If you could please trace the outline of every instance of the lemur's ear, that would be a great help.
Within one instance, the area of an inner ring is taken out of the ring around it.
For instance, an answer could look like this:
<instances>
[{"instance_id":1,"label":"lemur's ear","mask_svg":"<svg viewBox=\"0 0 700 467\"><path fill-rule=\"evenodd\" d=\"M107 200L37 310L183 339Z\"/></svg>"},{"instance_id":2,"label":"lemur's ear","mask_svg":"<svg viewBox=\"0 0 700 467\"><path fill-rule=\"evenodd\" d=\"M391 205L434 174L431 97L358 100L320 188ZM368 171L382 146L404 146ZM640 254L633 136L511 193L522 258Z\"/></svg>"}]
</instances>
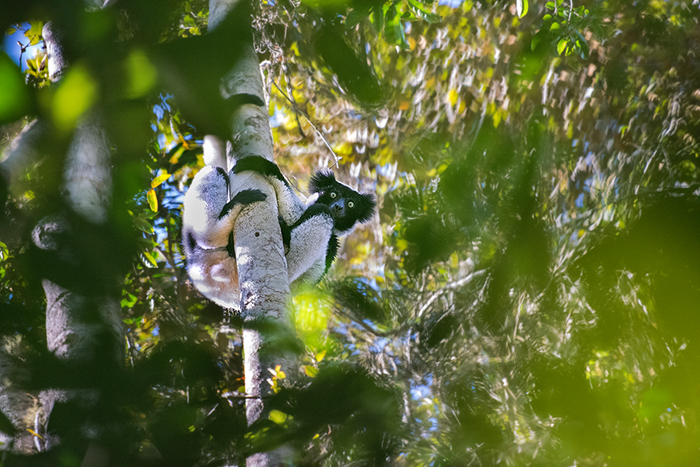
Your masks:
<instances>
[{"instance_id":1,"label":"lemur's ear","mask_svg":"<svg viewBox=\"0 0 700 467\"><path fill-rule=\"evenodd\" d=\"M371 219L374 214L376 207L376 202L374 196L371 194L358 193L356 198L358 206L357 207L357 216L359 222L363 223Z\"/></svg>"},{"instance_id":2,"label":"lemur's ear","mask_svg":"<svg viewBox=\"0 0 700 467\"><path fill-rule=\"evenodd\" d=\"M333 172L326 170L320 171L313 175L309 183L309 187L310 191L314 193L318 193L323 191L333 186L338 183L335 178Z\"/></svg>"}]
</instances>

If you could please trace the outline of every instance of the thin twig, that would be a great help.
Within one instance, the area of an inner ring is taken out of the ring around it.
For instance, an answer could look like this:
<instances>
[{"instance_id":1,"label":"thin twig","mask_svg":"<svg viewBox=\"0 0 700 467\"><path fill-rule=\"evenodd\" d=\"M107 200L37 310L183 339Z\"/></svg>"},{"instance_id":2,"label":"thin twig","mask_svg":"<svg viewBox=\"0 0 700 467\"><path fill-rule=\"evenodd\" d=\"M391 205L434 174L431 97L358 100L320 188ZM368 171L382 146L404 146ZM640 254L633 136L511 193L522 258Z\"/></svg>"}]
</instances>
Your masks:
<instances>
[{"instance_id":1,"label":"thin twig","mask_svg":"<svg viewBox=\"0 0 700 467\"><path fill-rule=\"evenodd\" d=\"M456 281L448 283L442 288L434 292L428 300L418 312L417 316L419 319L422 315L430 306L435 300L447 290L451 290L460 287L464 285L473 279L481 276L485 274L487 270L485 269L474 271L474 272Z\"/></svg>"},{"instance_id":2,"label":"thin twig","mask_svg":"<svg viewBox=\"0 0 700 467\"><path fill-rule=\"evenodd\" d=\"M571 18L573 11L573 0L570 0L570 10L568 19L569 27L571 26Z\"/></svg>"},{"instance_id":3,"label":"thin twig","mask_svg":"<svg viewBox=\"0 0 700 467\"><path fill-rule=\"evenodd\" d=\"M274 80L271 81L279 91L291 104L295 110L297 112L303 116L321 138L329 150L332 154L335 160L336 167L338 167L338 164L341 159L334 151L329 143L318 128L314 124L306 113L298 107L294 101L280 88Z\"/></svg>"},{"instance_id":4,"label":"thin twig","mask_svg":"<svg viewBox=\"0 0 700 467\"><path fill-rule=\"evenodd\" d=\"M299 111L298 106L291 87L291 81L287 75L286 75L287 91L292 100L292 102L295 112L295 117L299 132L301 136L302 136L305 140L306 136L301 126L299 119Z\"/></svg>"},{"instance_id":5,"label":"thin twig","mask_svg":"<svg viewBox=\"0 0 700 467\"><path fill-rule=\"evenodd\" d=\"M386 331L379 331L370 326L363 321L358 319L348 312L344 310L340 307L336 305L333 309L338 313L344 316L364 329L374 335L380 337L390 337L398 335L403 333L407 329L411 327L408 323L396 328Z\"/></svg>"}]
</instances>

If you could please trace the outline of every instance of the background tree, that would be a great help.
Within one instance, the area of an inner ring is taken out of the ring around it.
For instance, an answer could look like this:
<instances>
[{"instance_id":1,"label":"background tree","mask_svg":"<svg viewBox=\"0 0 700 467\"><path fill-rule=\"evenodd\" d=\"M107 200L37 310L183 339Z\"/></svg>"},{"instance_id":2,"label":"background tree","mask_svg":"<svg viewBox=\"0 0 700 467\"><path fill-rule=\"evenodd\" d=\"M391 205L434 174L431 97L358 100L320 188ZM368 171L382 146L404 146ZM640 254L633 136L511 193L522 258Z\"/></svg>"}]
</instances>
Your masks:
<instances>
[{"instance_id":1,"label":"background tree","mask_svg":"<svg viewBox=\"0 0 700 467\"><path fill-rule=\"evenodd\" d=\"M304 344L302 379L290 386L280 371L270 373L272 413L255 425L246 427L241 361L240 319L208 303L188 286L179 249L180 195L200 166L203 134L225 134L226 108L219 98L219 79L237 55L230 42L205 33L209 14L203 2L122 2L109 10L85 13L80 3L59 10L48 2L3 5L2 29L31 20L23 45L34 39L37 19L63 20L77 39L67 48L70 66L59 85L45 86L40 57L24 57L28 86L12 61L0 60L0 118L7 123L32 113L55 125L66 116L100 107L113 152L113 228L99 236L111 247L100 248L99 265L127 272L120 295L128 345L126 368L111 375L108 405L86 408L87 420L106 420L112 431L100 443L114 465L232 465L251 453L287 444L301 464L465 465L469 464L690 465L698 448L697 351L698 239L697 206L698 6L690 2L465 2L447 5L416 2L256 3L254 29L267 87L277 162L302 188L316 167L341 156L339 172L362 189L375 188L381 205L380 220L347 238L331 275L320 285L295 296L297 333ZM50 138L35 161L6 179L2 229L2 325L9 363L22 361L23 373L4 379L26 394L50 387L74 387L81 381L44 352L44 294L38 286L41 264L31 259L31 229L58 198L65 146ZM88 438L68 412L55 419L71 439L40 455L6 454L7 465L82 462ZM21 122L3 127L6 145L22 127ZM23 428L14 417L1 426L4 433Z\"/></svg>"}]
</instances>

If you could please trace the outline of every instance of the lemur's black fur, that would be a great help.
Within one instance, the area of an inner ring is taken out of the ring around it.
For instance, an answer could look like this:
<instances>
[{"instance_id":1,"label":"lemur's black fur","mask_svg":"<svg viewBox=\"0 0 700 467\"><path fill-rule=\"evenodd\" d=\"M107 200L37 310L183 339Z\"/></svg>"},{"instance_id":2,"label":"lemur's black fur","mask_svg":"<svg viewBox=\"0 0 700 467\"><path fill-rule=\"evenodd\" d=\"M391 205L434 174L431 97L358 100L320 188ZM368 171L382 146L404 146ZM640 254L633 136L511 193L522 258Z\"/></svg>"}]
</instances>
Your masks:
<instances>
[{"instance_id":1,"label":"lemur's black fur","mask_svg":"<svg viewBox=\"0 0 700 467\"><path fill-rule=\"evenodd\" d=\"M318 282L332 264L339 250L339 236L349 232L356 222L365 222L373 216L376 205L373 195L359 193L336 180L331 171L322 171L315 174L309 182L310 191L317 195L316 201L308 206L300 200L276 164L258 156L249 156L237 161L229 176L222 168L206 167L198 173L185 197L185 210L183 214L183 244L188 263L188 271L193 282L204 295L223 306L237 308L239 299L237 271L232 233L236 218L245 205L266 200L266 195L258 190L237 190L237 175L247 171L253 171L265 177L275 190L279 214L279 222L284 243L290 282ZM229 201L229 190L232 197Z\"/></svg>"}]
</instances>

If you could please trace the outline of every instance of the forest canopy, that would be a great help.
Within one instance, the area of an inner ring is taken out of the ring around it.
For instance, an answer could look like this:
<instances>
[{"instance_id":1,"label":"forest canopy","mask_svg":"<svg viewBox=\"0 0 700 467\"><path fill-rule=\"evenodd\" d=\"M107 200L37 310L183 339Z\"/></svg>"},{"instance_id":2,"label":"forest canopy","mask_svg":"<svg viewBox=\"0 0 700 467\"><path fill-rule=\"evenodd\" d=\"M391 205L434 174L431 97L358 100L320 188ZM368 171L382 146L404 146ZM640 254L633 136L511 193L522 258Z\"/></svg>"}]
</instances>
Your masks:
<instances>
[{"instance_id":1,"label":"forest canopy","mask_svg":"<svg viewBox=\"0 0 700 467\"><path fill-rule=\"evenodd\" d=\"M0 465L83 465L96 442L108 460L91 465L157 466L244 465L247 455L286 446L297 465L465 466L470 465L694 465L700 445L700 64L699 1L554 0L436 0L271 0L252 2L252 30L265 88L277 165L303 194L314 171L332 166L339 180L377 197L378 215L343 239L336 263L319 285L296 291L294 301L299 377L269 368L270 415L249 427L246 422L241 317L206 300L188 281L181 239L183 195L203 165L204 135L228 136L228 116L235 103L221 98L221 77L242 58L235 44L243 34L235 13L210 32L208 3L203 0L120 0L88 9L84 1L0 0L0 28L6 35L0 58L0 371L0 441L4 442ZM117 297L126 351L121 367L65 361L47 350L47 297L41 282L48 278L93 299L108 293ZM63 178L67 151L83 117L101 114L111 157L112 198L103 223L85 221L68 205ZM66 404L51 411L51 424L61 443L46 447L37 417L40 392L54 388L78 391L98 387L100 400L92 405ZM67 212L71 227L70 258L49 255L35 246L34 226L59 210ZM59 81L49 79L43 26L50 21L61 32L67 66ZM18 153L16 140L42 126L31 151ZM33 441L21 450L10 441L23 433Z\"/></svg>"}]
</instances>

